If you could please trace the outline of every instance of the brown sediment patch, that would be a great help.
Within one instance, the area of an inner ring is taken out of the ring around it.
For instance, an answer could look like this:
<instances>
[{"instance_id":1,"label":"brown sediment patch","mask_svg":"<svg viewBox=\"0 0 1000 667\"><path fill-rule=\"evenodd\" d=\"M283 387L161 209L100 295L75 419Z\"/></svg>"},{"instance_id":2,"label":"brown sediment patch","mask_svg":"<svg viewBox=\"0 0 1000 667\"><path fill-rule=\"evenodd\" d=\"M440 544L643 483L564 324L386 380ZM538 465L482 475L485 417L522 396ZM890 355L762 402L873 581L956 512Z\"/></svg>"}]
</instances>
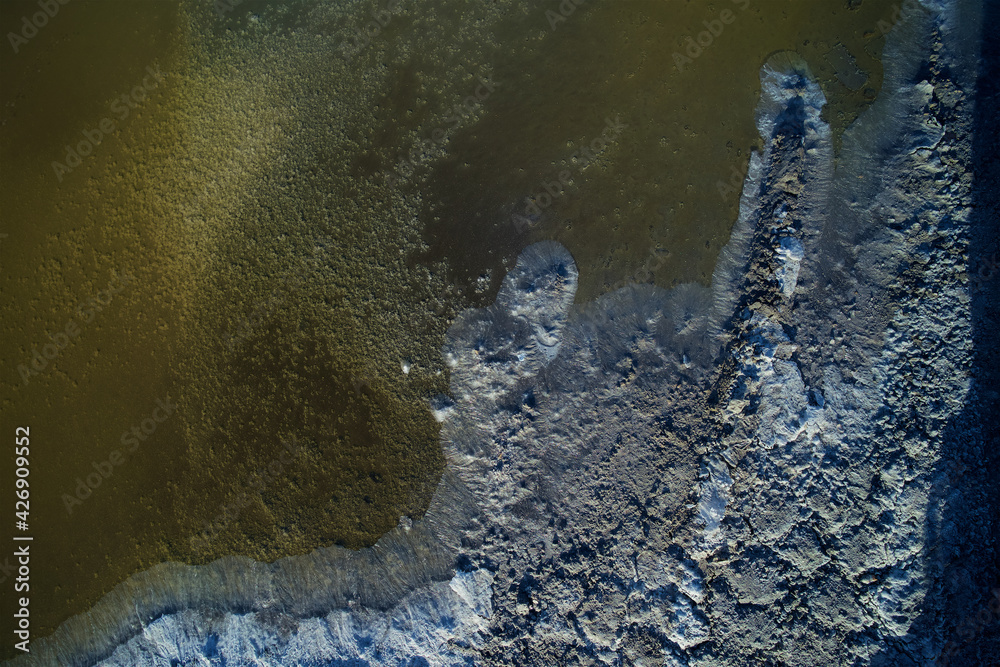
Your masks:
<instances>
[{"instance_id":1,"label":"brown sediment patch","mask_svg":"<svg viewBox=\"0 0 1000 667\"><path fill-rule=\"evenodd\" d=\"M150 13L130 11L135 3L80 3L58 15L66 30L42 31L4 73L17 102L4 114L5 184L4 329L5 341L4 418L32 428L32 632L36 639L92 605L127 577L164 561L204 563L232 553L267 562L329 544L368 547L404 516L421 517L444 464L426 399L448 387L435 357L453 304L442 298L444 283L423 271L404 270L403 256L418 237L413 206L344 173L352 155L346 129L370 111L365 94L330 80L345 76L335 50L318 41L292 55L282 34L213 36L212 17L186 14L173 3L157 3ZM147 76L146 65L158 67L166 79L77 164L57 176L50 164L113 112L113 100ZM71 321L71 343L36 371L17 372ZM118 41L95 49L94 36L120 35ZM129 54L131 66L121 66L120 49ZM281 443L297 443L291 456ZM96 84L74 88L80 78ZM17 8L4 21L21 19Z\"/></svg>"}]
</instances>

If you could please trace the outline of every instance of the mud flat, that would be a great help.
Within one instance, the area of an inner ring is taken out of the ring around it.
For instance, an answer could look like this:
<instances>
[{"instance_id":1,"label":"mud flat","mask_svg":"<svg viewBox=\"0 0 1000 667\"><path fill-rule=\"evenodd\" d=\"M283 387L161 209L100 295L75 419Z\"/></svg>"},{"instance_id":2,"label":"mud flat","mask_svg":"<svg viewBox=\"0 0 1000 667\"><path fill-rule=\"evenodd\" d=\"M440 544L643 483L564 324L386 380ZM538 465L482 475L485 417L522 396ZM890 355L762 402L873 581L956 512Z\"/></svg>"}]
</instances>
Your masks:
<instances>
[{"instance_id":1,"label":"mud flat","mask_svg":"<svg viewBox=\"0 0 1000 667\"><path fill-rule=\"evenodd\" d=\"M131 331L130 315L169 284L174 298L154 321L176 333L153 389L188 386L177 421L156 432L182 454L164 476L155 456L111 495L86 501L90 512L112 507L120 492L181 525L145 541L90 537L97 545L124 544L98 584L72 599L75 615L33 646L32 664L303 663L358 659L368 664L467 664L660 663L681 665L986 663L993 629L975 620L991 603L989 452L996 435L982 421L997 408L982 368L997 291L976 210L980 115L975 115L976 3L928 2L903 17L888 38L882 91L839 139L819 65L788 53L773 56L760 73L761 97L752 128L765 142L749 159L736 223L719 255L696 271L655 275L666 286L630 285L598 295L632 269L594 280L595 256L568 240L534 244L488 277L476 298L492 304L461 313L446 334L434 331L463 297L446 293L448 264L418 270L402 257L422 243L420 188L397 190L365 177L392 166L393 149L446 122L452 92L483 86L479 71L458 63L427 86L443 104L356 161L358 123L380 133L375 106L402 103L426 88L405 78L365 87L367 69L352 70L362 94L343 83L344 105L329 116L324 92L292 109L273 102L327 81L329 44L321 38L235 74L224 64L235 54L282 53L283 37L262 34L251 14L230 15L246 32L211 39L202 25L190 33L204 55L183 72L184 85L155 126L175 128L134 171L108 181L141 195L150 224L129 227L130 209L109 205L109 238L157 248L153 271L136 251L125 268L144 268L142 293L121 293L127 312L106 321L109 331ZM284 456L282 441L298 435L312 476L295 471L233 520L223 516L257 466ZM356 472L353 488L325 518L322 506L345 468ZM397 463L399 475L361 465L371 449L349 450L359 440ZM354 16L328 8L308 20L348 26ZM331 171L290 168L287 155L310 155ZM305 399L295 423L284 422L287 393ZM345 200L282 195L296 190L346 192ZM693 280L715 262L712 280L665 289L676 277ZM70 366L32 389L79 380ZM66 237L82 257L92 238L74 231ZM145 495L144 474L167 482L158 496ZM66 362L117 369L106 355ZM387 40L356 56L377 59L393 44ZM333 147L317 140L326 120L338 138ZM157 341L147 333L128 355L138 357ZM365 496L386 501L380 513L366 508ZM159 394L141 400L140 421ZM250 461L226 443L244 441Z\"/></svg>"},{"instance_id":2,"label":"mud flat","mask_svg":"<svg viewBox=\"0 0 1000 667\"><path fill-rule=\"evenodd\" d=\"M590 1L574 9L513 0L485 3L449 0L388 6L376 0L299 2L174 0L72 0L24 43L4 53L0 80L11 101L0 110L5 227L2 252L4 364L0 404L11 423L32 425L58 452L33 469L35 537L53 546L33 556L36 638L91 607L129 577L166 562L204 565L230 555L267 563L329 545L369 548L404 517L417 520L428 507L446 463L427 399L448 391L448 369L440 353L449 326L460 309L490 304L523 249L538 240L559 240L579 265L575 301L583 303L631 282L708 284L720 249L729 237L750 150L761 142L753 118L760 64L775 50L795 49L812 58L834 136L875 99L883 78L879 58L883 36L897 21L891 0L791 9L785 0L690 3ZM39 9L36 0L0 2L2 32L21 32ZM70 342L56 351L48 336Z\"/></svg>"},{"instance_id":3,"label":"mud flat","mask_svg":"<svg viewBox=\"0 0 1000 667\"><path fill-rule=\"evenodd\" d=\"M981 626L971 641L955 642L962 618L990 602L988 559L956 565L949 554L989 545L988 505L961 504L956 498L977 497L962 473L975 477L991 433L981 420L997 397L979 383L976 302L997 290L988 280L970 290L970 242L983 236L973 225L973 90L978 50L975 3L942 2L908 15L888 38L883 93L844 134L841 157L835 163L832 132L822 113L826 98L802 57L776 53L762 69L756 126L767 143L751 159L736 224L716 266L711 287L630 285L574 306L581 271L569 250L554 241L530 245L507 274L492 305L459 314L441 350L449 370L450 390L430 403L440 425L447 466L424 517L404 520L369 549L324 548L268 564L230 556L205 565L162 564L131 578L86 614L74 618L37 646L35 664L163 664L193 660L287 664L356 659L365 664L405 665L418 655L431 665L490 664L645 663L688 665L924 664L959 657L984 662L992 630Z\"/></svg>"}]
</instances>

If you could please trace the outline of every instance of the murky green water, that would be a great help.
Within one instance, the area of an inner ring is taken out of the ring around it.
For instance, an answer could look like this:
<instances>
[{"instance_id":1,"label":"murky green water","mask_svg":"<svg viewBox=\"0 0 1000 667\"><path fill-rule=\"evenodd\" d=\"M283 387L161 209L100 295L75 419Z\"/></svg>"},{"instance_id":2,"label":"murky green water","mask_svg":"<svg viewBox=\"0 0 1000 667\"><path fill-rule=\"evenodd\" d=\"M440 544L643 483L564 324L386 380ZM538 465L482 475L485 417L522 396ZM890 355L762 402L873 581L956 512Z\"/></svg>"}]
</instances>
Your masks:
<instances>
[{"instance_id":1,"label":"murky green water","mask_svg":"<svg viewBox=\"0 0 1000 667\"><path fill-rule=\"evenodd\" d=\"M555 238L570 248L580 268L580 301L629 281L707 281L733 221L749 153L759 142L753 121L759 66L776 50L795 49L808 59L828 94L833 125L842 129L879 91L881 31L892 19L891 2L589 2L563 17L557 3L466 3L455 0L405 5L346 63L352 36L385 3L244 3L219 18L207 2L72 0L15 53L8 42L0 58L2 169L0 257L4 340L3 427L32 426L32 584L35 631L45 634L135 572L166 559L200 563L231 553L269 561L324 545L369 546L404 515L420 517L444 464L426 400L447 390L447 374L438 352L450 319L460 308L489 301L520 250L535 239ZM66 154L107 118L114 128L72 169ZM36 3L3 0L1 32L17 30ZM69 342L50 359L42 353L61 330Z\"/></svg>"}]
</instances>

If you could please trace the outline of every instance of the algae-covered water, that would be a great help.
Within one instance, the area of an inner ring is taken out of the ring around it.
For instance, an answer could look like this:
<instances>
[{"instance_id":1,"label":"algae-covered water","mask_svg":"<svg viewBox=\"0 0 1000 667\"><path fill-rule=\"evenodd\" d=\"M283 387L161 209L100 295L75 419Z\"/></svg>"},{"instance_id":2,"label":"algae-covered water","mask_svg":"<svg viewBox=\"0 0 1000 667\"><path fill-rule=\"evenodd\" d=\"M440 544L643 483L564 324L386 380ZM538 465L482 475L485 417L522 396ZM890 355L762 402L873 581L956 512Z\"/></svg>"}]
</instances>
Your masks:
<instances>
[{"instance_id":1,"label":"algae-covered water","mask_svg":"<svg viewBox=\"0 0 1000 667\"><path fill-rule=\"evenodd\" d=\"M32 630L37 638L89 606L130 575L163 561L204 563L228 554L269 561L329 544L368 547L404 517L420 518L445 466L428 400L447 391L449 375L439 353L445 330L461 308L490 302L519 251L537 239L557 239L570 250L580 271L579 304L627 282L706 282L732 225L749 154L759 143L753 119L760 66L773 51L798 50L822 82L834 131L841 131L879 93L881 37L896 19L889 0L805 3L786 0L521 2L231 2L136 0L72 0L35 30L0 47L0 216L0 272L4 374L0 390L4 429L31 427ZM6 0L0 5L0 33L24 35L38 3Z\"/></svg>"}]
</instances>

